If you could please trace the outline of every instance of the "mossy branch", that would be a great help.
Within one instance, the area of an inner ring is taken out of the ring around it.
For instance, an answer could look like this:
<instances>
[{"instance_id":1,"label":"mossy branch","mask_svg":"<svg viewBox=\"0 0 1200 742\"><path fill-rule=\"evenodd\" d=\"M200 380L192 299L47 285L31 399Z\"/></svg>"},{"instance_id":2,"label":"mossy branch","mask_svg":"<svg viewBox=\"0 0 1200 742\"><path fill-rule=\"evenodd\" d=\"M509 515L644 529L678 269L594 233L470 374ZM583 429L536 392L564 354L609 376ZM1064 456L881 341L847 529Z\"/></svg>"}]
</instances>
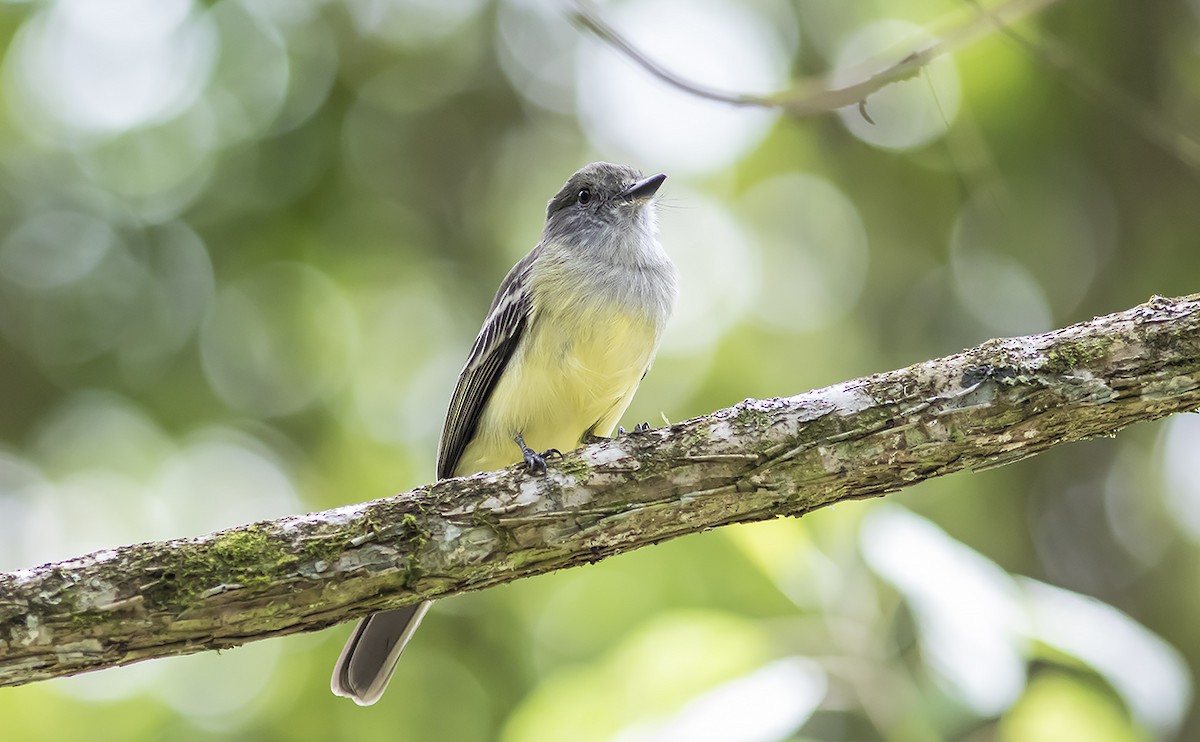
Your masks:
<instances>
[{"instance_id":1,"label":"mossy branch","mask_svg":"<svg viewBox=\"0 0 1200 742\"><path fill-rule=\"evenodd\" d=\"M990 342L952 356L782 399L752 400L686 422L585 447L554 463L546 475L532 476L518 468L437 483L381 500L235 528L197 538L132 545L0 576L0 685L14 685L152 658L234 646L253 640L319 629L378 610L477 589L576 565L723 524L801 515L834 502L882 495L935 476L966 469L977 471L1031 456L1058 444L1111 434L1131 423L1200 408L1200 295L1174 300L1155 298L1140 307L1041 335Z\"/></svg>"}]
</instances>

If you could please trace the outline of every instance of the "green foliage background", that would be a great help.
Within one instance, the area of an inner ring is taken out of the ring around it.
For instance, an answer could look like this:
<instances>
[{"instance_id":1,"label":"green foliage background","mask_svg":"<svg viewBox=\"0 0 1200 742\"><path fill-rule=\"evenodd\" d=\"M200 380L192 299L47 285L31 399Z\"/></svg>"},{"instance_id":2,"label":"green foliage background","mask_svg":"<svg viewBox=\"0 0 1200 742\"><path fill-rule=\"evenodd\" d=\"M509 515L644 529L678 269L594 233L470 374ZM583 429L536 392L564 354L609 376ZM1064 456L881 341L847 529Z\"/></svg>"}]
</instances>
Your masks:
<instances>
[{"instance_id":1,"label":"green foliage background","mask_svg":"<svg viewBox=\"0 0 1200 742\"><path fill-rule=\"evenodd\" d=\"M854 110L802 119L686 99L647 77L567 21L568 6L541 0L221 0L64 0L0 6L0 569L15 569L123 543L178 536L389 495L430 480L443 407L493 290L509 266L537 241L545 200L578 165L604 158L670 174L662 194L662 240L684 273L681 311L625 422L680 420L750 397L786 395L946 354L993 337L1041 331L1197 288L1200 222L1200 3L1066 0L1016 27L1020 40L998 33L867 101L870 125ZM937 479L882 501L841 506L804 518L708 532L599 564L437 603L379 705L363 710L328 693L328 674L348 628L0 691L0 736L7 740L677 740L1196 739L1200 726L1191 697L1200 657L1200 423L1183 417L1058 450L1004 469ZM625 0L600 9L664 65L718 88L769 90L885 48L912 50L917 28L972 5L942 0L876 3Z\"/></svg>"}]
</instances>

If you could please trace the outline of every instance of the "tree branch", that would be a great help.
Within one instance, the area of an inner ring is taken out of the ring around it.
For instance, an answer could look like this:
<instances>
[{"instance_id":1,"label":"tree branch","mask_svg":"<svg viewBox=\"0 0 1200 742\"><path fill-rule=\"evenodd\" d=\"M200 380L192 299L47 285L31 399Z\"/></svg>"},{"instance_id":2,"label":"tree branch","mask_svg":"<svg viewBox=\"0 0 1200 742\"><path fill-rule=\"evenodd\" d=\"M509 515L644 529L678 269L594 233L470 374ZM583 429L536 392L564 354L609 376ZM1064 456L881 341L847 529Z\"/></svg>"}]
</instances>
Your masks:
<instances>
[{"instance_id":1,"label":"tree branch","mask_svg":"<svg viewBox=\"0 0 1200 742\"><path fill-rule=\"evenodd\" d=\"M625 436L570 453L544 476L529 476L520 467L437 483L377 501L235 528L196 538L132 545L0 576L0 685L13 685L146 659L234 646L253 640L319 629L377 610L482 588L599 559L675 537L731 523L801 515L835 502L881 495L936 476L966 469L978 471L1025 458L1058 444L1113 433L1129 424L1200 407L1200 294L1174 301L1157 297L1142 306L1045 334L986 343L962 353L784 399L753 400L659 430Z\"/></svg>"},{"instance_id":2,"label":"tree branch","mask_svg":"<svg viewBox=\"0 0 1200 742\"><path fill-rule=\"evenodd\" d=\"M931 32L935 39L898 57L898 61L875 60L850 77L858 82L833 88L826 79L811 78L794 82L789 89L765 95L721 91L685 78L656 62L604 20L591 0L574 0L573 20L655 77L673 87L698 97L739 106L779 108L798 116L827 113L848 106L863 106L868 96L891 84L912 78L933 60L956 51L1047 7L1061 0L1006 0L989 9L976 5L968 16L935 24Z\"/></svg>"}]
</instances>

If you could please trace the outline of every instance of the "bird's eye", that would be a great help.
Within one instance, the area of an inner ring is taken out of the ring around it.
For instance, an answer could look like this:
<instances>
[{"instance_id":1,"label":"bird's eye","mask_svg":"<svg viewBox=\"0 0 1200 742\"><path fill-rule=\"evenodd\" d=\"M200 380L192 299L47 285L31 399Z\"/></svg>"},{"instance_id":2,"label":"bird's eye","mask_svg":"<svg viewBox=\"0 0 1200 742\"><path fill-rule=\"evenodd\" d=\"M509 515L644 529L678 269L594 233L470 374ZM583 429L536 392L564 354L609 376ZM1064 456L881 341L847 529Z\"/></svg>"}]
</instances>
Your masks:
<instances>
[{"instance_id":1,"label":"bird's eye","mask_svg":"<svg viewBox=\"0 0 1200 742\"><path fill-rule=\"evenodd\" d=\"M592 198L592 194L590 190L585 188L579 191L577 195L577 201L579 205L585 206L591 202Z\"/></svg>"}]
</instances>

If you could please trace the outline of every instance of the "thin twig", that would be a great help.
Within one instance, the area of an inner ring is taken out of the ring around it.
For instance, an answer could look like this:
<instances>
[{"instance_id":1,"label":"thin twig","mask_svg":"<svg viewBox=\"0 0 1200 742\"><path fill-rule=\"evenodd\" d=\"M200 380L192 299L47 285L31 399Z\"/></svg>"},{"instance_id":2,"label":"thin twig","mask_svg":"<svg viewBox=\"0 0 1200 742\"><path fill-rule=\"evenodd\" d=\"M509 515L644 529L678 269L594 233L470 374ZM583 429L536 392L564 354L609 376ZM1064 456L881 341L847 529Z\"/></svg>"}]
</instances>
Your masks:
<instances>
[{"instance_id":1,"label":"thin twig","mask_svg":"<svg viewBox=\"0 0 1200 742\"><path fill-rule=\"evenodd\" d=\"M796 82L790 89L766 95L756 95L719 90L688 79L666 68L651 58L603 19L592 0L571 0L574 7L572 19L663 82L687 93L710 100L741 106L781 108L794 115L812 115L825 113L849 106L859 106L865 112L864 104L868 96L893 83L910 79L933 60L967 46L975 41L1060 1L1056 0L1007 0L990 9L977 8L968 18L933 24L942 30L933 40L900 56L899 61L873 60L854 75L859 82L832 88L827 78L810 78Z\"/></svg>"}]
</instances>

